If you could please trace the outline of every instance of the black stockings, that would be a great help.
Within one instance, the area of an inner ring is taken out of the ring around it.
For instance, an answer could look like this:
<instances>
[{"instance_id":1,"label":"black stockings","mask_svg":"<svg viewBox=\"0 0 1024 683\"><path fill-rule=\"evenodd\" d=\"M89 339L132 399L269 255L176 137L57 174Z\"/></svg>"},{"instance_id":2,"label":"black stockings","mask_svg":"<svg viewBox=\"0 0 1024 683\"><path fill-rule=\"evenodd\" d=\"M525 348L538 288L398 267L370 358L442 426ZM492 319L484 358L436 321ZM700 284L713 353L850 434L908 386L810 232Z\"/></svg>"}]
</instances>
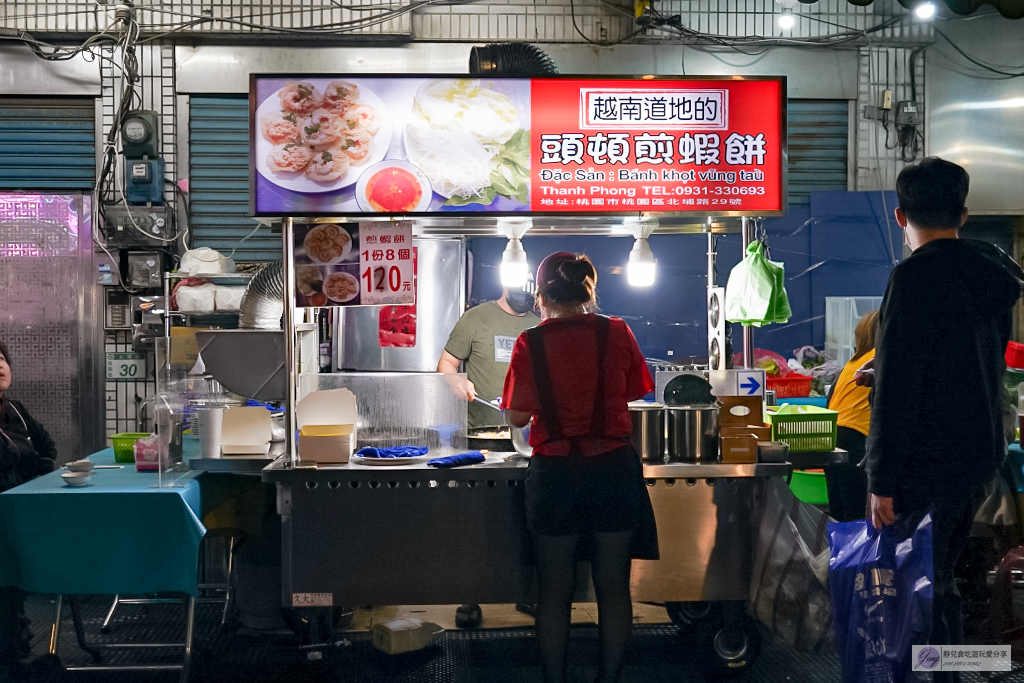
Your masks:
<instances>
[{"instance_id":1,"label":"black stockings","mask_svg":"<svg viewBox=\"0 0 1024 683\"><path fill-rule=\"evenodd\" d=\"M537 565L539 594L536 622L536 634L540 651L545 683L565 683L572 600L576 571L575 556L579 536L553 536L534 534ZM629 590L630 546L632 531L594 533L594 555L591 572L598 603L599 621L600 661L597 683L617 683L632 627L632 608Z\"/></svg>"}]
</instances>

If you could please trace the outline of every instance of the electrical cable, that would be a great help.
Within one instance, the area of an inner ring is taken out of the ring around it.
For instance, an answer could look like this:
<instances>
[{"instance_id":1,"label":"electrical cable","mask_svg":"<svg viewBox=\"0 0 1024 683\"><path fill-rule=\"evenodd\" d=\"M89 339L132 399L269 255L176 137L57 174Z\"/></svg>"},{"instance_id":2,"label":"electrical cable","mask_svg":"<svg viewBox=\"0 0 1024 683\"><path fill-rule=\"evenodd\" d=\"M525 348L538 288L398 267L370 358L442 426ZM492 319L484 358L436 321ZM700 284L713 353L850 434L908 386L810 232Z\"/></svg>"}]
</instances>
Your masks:
<instances>
[{"instance_id":1,"label":"electrical cable","mask_svg":"<svg viewBox=\"0 0 1024 683\"><path fill-rule=\"evenodd\" d=\"M1001 70L987 64L981 60L971 56L950 39L946 34L937 27L933 27L933 31L941 37L963 57L972 63L986 70L1003 76L1007 78L1016 78L1024 76L1024 71L1015 73Z\"/></svg>"},{"instance_id":2,"label":"electrical cable","mask_svg":"<svg viewBox=\"0 0 1024 683\"><path fill-rule=\"evenodd\" d=\"M243 242L247 240L254 235L263 226L261 223L257 223L256 227L249 233L238 241L234 246L232 250L228 256L228 258L233 258L234 255L237 249Z\"/></svg>"}]
</instances>

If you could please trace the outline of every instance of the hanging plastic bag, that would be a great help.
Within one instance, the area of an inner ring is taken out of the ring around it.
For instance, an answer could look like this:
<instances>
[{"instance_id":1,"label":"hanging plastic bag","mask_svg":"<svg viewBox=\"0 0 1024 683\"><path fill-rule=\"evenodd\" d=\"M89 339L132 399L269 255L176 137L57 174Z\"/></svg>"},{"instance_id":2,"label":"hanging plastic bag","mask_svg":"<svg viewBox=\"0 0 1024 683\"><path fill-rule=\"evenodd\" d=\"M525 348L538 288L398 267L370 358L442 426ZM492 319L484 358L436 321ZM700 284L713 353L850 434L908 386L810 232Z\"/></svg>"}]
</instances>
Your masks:
<instances>
[{"instance_id":1,"label":"hanging plastic bag","mask_svg":"<svg viewBox=\"0 0 1024 683\"><path fill-rule=\"evenodd\" d=\"M725 305L726 321L759 327L772 322L787 322L791 312L783 284L784 270L781 265L770 261L763 255L764 246L760 241L753 241L747 247L743 260L732 269L726 288Z\"/></svg>"},{"instance_id":2,"label":"hanging plastic bag","mask_svg":"<svg viewBox=\"0 0 1024 683\"><path fill-rule=\"evenodd\" d=\"M926 644L931 631L933 587L932 524L931 514L926 514L909 533L905 522L875 530L868 520L829 524L828 530L831 543L829 573L837 650L840 657L843 683L902 683L910 678L912 670L912 645Z\"/></svg>"},{"instance_id":3,"label":"hanging plastic bag","mask_svg":"<svg viewBox=\"0 0 1024 683\"><path fill-rule=\"evenodd\" d=\"M772 291L774 287L774 274L767 268L761 243L755 241L748 244L743 260L731 270L726 290L725 305L726 318L730 323L755 324L765 320L771 305Z\"/></svg>"},{"instance_id":4,"label":"hanging plastic bag","mask_svg":"<svg viewBox=\"0 0 1024 683\"><path fill-rule=\"evenodd\" d=\"M774 282L772 304L767 322L774 323L786 323L792 315L792 312L785 286L785 271L783 262L777 262L765 259L774 275Z\"/></svg>"},{"instance_id":5,"label":"hanging plastic bag","mask_svg":"<svg viewBox=\"0 0 1024 683\"><path fill-rule=\"evenodd\" d=\"M751 609L758 618L786 643L798 650L808 652L828 651L833 638L832 611L827 582L829 552L827 530L829 519L821 510L798 500L781 478L766 479L757 538L754 568L751 584Z\"/></svg>"}]
</instances>

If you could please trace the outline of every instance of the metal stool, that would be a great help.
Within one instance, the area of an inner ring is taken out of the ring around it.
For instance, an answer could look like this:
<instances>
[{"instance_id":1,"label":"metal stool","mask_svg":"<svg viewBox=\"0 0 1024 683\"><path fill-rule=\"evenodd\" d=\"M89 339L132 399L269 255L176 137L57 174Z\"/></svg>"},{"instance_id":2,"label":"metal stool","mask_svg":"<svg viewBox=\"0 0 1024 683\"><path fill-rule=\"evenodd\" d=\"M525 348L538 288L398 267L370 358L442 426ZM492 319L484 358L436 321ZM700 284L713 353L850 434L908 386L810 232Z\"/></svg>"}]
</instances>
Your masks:
<instances>
[{"instance_id":1,"label":"metal stool","mask_svg":"<svg viewBox=\"0 0 1024 683\"><path fill-rule=\"evenodd\" d=\"M223 528L209 531L204 537L200 550L199 566L205 575L206 542L213 539L226 538L228 542L228 550L225 560L225 583L203 582L198 583L199 592L212 591L224 593L222 617L220 626L224 631L229 629L228 617L234 605L236 568L235 556L237 549L243 538L243 534L239 529ZM119 605L144 605L177 603L178 599L155 597L135 597L127 598L115 594L113 602L103 621L100 630L106 635L110 630L110 624ZM200 602L206 602L212 599L200 597Z\"/></svg>"}]
</instances>

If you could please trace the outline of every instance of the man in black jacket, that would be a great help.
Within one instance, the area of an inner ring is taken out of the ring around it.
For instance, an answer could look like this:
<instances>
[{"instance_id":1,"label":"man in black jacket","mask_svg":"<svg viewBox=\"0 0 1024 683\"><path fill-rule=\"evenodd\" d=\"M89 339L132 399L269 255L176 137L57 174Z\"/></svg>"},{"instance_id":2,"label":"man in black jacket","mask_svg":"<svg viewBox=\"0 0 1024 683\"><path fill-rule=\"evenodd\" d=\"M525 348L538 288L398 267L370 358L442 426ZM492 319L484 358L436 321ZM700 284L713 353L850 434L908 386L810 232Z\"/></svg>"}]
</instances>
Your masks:
<instances>
[{"instance_id":1,"label":"man in black jacket","mask_svg":"<svg viewBox=\"0 0 1024 683\"><path fill-rule=\"evenodd\" d=\"M56 449L55 443L43 426L34 420L22 404L3 396L11 384L10 356L6 346L0 341L0 493L55 469ZM0 586L0 681L18 680L20 667L18 660L31 652L26 651L30 645L23 605L23 593L17 588ZM0 519L0 524L6 524L6 520Z\"/></svg>"},{"instance_id":2,"label":"man in black jacket","mask_svg":"<svg viewBox=\"0 0 1024 683\"><path fill-rule=\"evenodd\" d=\"M870 433L867 448L871 519L876 529L893 523L896 519L933 510L934 586L932 644L961 644L963 637L960 596L954 584L953 569L968 540L974 515L983 498L983 486L993 478L1006 453L1001 412L1005 368L1004 355L1011 332L1013 306L1020 295L1024 272L1003 252L990 244L959 239L959 230L966 219L969 176L963 168L935 157L904 169L898 177L896 219L913 251L891 274L880 313ZM959 680L949 672L941 672L936 681Z\"/></svg>"}]
</instances>

